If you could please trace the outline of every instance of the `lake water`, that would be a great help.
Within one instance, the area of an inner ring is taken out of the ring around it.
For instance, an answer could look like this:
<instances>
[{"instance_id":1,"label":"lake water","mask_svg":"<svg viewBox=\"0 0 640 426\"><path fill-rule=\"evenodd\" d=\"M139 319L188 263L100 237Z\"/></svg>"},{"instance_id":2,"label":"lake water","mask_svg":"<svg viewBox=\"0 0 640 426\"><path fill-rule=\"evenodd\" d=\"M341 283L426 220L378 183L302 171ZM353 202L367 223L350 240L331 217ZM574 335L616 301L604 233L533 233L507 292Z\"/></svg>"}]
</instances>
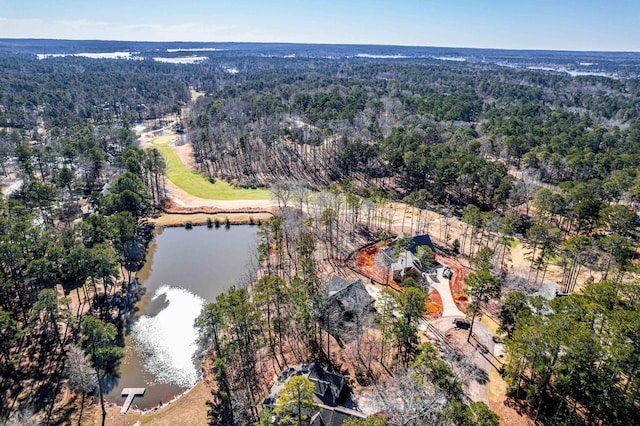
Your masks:
<instances>
[{"instance_id":1,"label":"lake water","mask_svg":"<svg viewBox=\"0 0 640 426\"><path fill-rule=\"evenodd\" d=\"M257 227L247 226L213 229L202 226L187 230L183 228L167 228L159 231L151 245L145 265L137 276L147 292L135 306L135 313L130 320L130 331L125 340L125 355L119 367L119 376L108 383L109 391L105 399L121 405L125 399L121 397L122 389L128 387L146 387L145 396L135 398L132 408L148 409L158 406L160 402L165 403L196 384L200 377L200 369L192 362L197 334L193 324L203 305L213 300L242 277L255 255Z\"/></svg>"}]
</instances>

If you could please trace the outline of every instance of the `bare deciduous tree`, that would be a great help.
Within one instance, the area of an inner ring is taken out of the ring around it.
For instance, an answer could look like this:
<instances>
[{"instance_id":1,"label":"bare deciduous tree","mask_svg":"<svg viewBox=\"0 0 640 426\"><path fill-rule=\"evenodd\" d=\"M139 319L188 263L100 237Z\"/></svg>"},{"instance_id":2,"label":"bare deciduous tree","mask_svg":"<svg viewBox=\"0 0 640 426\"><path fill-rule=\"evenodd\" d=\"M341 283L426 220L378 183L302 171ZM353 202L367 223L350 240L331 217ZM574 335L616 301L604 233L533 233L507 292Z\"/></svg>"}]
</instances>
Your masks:
<instances>
[{"instance_id":1,"label":"bare deciduous tree","mask_svg":"<svg viewBox=\"0 0 640 426\"><path fill-rule=\"evenodd\" d=\"M437 388L428 377L420 374L413 368L398 370L389 383L377 384L374 399L379 405L380 410L386 412L388 424L396 426L441 425L449 424L446 418L446 410L449 402L446 394Z\"/></svg>"},{"instance_id":2,"label":"bare deciduous tree","mask_svg":"<svg viewBox=\"0 0 640 426\"><path fill-rule=\"evenodd\" d=\"M287 208L288 203L292 196L292 185L287 182L276 182L272 184L270 189L272 196L277 202L279 208Z\"/></svg>"},{"instance_id":3,"label":"bare deciduous tree","mask_svg":"<svg viewBox=\"0 0 640 426\"><path fill-rule=\"evenodd\" d=\"M67 351L67 357L65 363L65 372L68 379L68 386L73 392L81 394L82 398L79 417L79 424L81 421L85 397L87 393L94 392L98 386L98 380L94 368L90 366L86 358L86 355L82 349L75 345L71 345Z\"/></svg>"}]
</instances>

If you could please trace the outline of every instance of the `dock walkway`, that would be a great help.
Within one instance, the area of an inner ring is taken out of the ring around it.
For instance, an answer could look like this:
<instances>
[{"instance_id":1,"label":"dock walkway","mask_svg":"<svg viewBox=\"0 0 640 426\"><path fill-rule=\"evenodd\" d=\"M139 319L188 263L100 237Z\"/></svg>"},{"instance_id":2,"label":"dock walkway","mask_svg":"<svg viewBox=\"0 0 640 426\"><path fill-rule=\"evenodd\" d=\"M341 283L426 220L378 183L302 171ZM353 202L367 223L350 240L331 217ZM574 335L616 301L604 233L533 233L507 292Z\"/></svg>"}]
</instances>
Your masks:
<instances>
[{"instance_id":1,"label":"dock walkway","mask_svg":"<svg viewBox=\"0 0 640 426\"><path fill-rule=\"evenodd\" d=\"M135 396L140 395L144 395L146 388L124 388L121 393L122 396L127 396L127 397L120 411L120 415L125 415L128 410Z\"/></svg>"}]
</instances>

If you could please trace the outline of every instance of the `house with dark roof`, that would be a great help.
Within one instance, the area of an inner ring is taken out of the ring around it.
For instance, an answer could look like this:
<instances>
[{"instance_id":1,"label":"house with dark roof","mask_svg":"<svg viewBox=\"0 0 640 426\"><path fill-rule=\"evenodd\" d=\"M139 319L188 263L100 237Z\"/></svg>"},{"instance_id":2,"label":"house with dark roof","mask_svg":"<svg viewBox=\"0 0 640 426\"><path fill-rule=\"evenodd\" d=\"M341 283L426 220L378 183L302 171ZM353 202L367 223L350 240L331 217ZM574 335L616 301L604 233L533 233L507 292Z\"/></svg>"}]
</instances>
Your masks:
<instances>
[{"instance_id":1,"label":"house with dark roof","mask_svg":"<svg viewBox=\"0 0 640 426\"><path fill-rule=\"evenodd\" d=\"M336 406L343 395L345 388L345 384L344 377L340 374L332 372L314 362L309 365L309 372L308 377L315 385L315 395L325 404L331 406Z\"/></svg>"},{"instance_id":2,"label":"house with dark roof","mask_svg":"<svg viewBox=\"0 0 640 426\"><path fill-rule=\"evenodd\" d=\"M346 384L343 375L329 370L325 367L321 367L318 363L314 362L308 364L303 364L283 370L279 375L269 394L263 402L263 406L269 408L275 408L280 391L291 377L298 376L306 377L314 383L315 387L314 394L317 400L316 402L331 406L336 406L341 399L345 396L346 390Z\"/></svg>"},{"instance_id":3,"label":"house with dark roof","mask_svg":"<svg viewBox=\"0 0 640 426\"><path fill-rule=\"evenodd\" d=\"M417 253L417 249L420 247L425 246L429 247L435 254L436 250L428 234L424 234L411 237L411 240L406 250L410 252L414 255L418 254ZM385 249L384 250L385 254L392 258L394 254L396 242L407 234L401 234Z\"/></svg>"},{"instance_id":4,"label":"house with dark roof","mask_svg":"<svg viewBox=\"0 0 640 426\"><path fill-rule=\"evenodd\" d=\"M342 407L330 407L319 405L319 411L311 418L310 425L313 426L341 426L345 420L354 418L365 419L365 415L359 412Z\"/></svg>"},{"instance_id":5,"label":"house with dark roof","mask_svg":"<svg viewBox=\"0 0 640 426\"><path fill-rule=\"evenodd\" d=\"M413 237L411 243L408 248L408 250L415 255L418 247L424 246L428 246L434 253L436 252L435 247L432 242L428 234L424 234L422 235L417 235Z\"/></svg>"},{"instance_id":6,"label":"house with dark roof","mask_svg":"<svg viewBox=\"0 0 640 426\"><path fill-rule=\"evenodd\" d=\"M390 268L392 272L394 281L400 283L408 276L412 276L420 277L422 273L429 272L421 264L417 257L418 248L425 246L428 247L435 253L435 248L428 234L418 235L411 238L411 241L406 250L400 253L396 253L396 240L404 235L402 233L398 238L383 251L390 263ZM419 277L416 281L420 282L422 281Z\"/></svg>"},{"instance_id":7,"label":"house with dark roof","mask_svg":"<svg viewBox=\"0 0 640 426\"><path fill-rule=\"evenodd\" d=\"M327 284L327 294L330 303L335 305L342 312L344 317L349 317L364 310L372 309L374 301L373 297L369 294L361 280L357 280L350 283L346 280L334 274Z\"/></svg>"},{"instance_id":8,"label":"house with dark roof","mask_svg":"<svg viewBox=\"0 0 640 426\"><path fill-rule=\"evenodd\" d=\"M330 280L325 288L326 294L325 304L315 312L322 328L329 332L337 341L340 346L346 341L350 341L358 335L353 332L355 330L361 330L362 324L365 324L364 318L372 314L375 310L374 304L375 300L368 292L361 280L357 280L350 282L338 276L334 275Z\"/></svg>"},{"instance_id":9,"label":"house with dark roof","mask_svg":"<svg viewBox=\"0 0 640 426\"><path fill-rule=\"evenodd\" d=\"M284 388L285 383L293 376L305 376L315 385L314 394L314 403L318 406L318 411L310 414L310 424L316 426L341 426L344 421L349 418L367 418L361 412L341 406L347 398L348 391L344 376L314 362L309 364L302 364L282 371L262 404L265 409L273 410L277 405L280 391ZM277 425L279 420L278 416L272 416L272 424Z\"/></svg>"}]
</instances>

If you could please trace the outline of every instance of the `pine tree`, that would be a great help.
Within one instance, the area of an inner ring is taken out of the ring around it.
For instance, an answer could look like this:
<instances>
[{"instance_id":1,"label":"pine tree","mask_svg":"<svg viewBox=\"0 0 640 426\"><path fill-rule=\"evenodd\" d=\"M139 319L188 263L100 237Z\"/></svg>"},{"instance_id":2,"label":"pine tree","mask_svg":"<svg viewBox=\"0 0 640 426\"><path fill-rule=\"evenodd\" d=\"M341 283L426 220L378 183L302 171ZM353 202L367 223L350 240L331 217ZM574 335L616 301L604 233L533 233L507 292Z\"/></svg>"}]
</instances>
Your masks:
<instances>
[{"instance_id":1,"label":"pine tree","mask_svg":"<svg viewBox=\"0 0 640 426\"><path fill-rule=\"evenodd\" d=\"M315 386L313 382L304 376L294 376L287 381L280 392L277 404L273 411L282 417L278 424L301 426L309 424L309 419L317 409L317 407L313 400Z\"/></svg>"}]
</instances>

